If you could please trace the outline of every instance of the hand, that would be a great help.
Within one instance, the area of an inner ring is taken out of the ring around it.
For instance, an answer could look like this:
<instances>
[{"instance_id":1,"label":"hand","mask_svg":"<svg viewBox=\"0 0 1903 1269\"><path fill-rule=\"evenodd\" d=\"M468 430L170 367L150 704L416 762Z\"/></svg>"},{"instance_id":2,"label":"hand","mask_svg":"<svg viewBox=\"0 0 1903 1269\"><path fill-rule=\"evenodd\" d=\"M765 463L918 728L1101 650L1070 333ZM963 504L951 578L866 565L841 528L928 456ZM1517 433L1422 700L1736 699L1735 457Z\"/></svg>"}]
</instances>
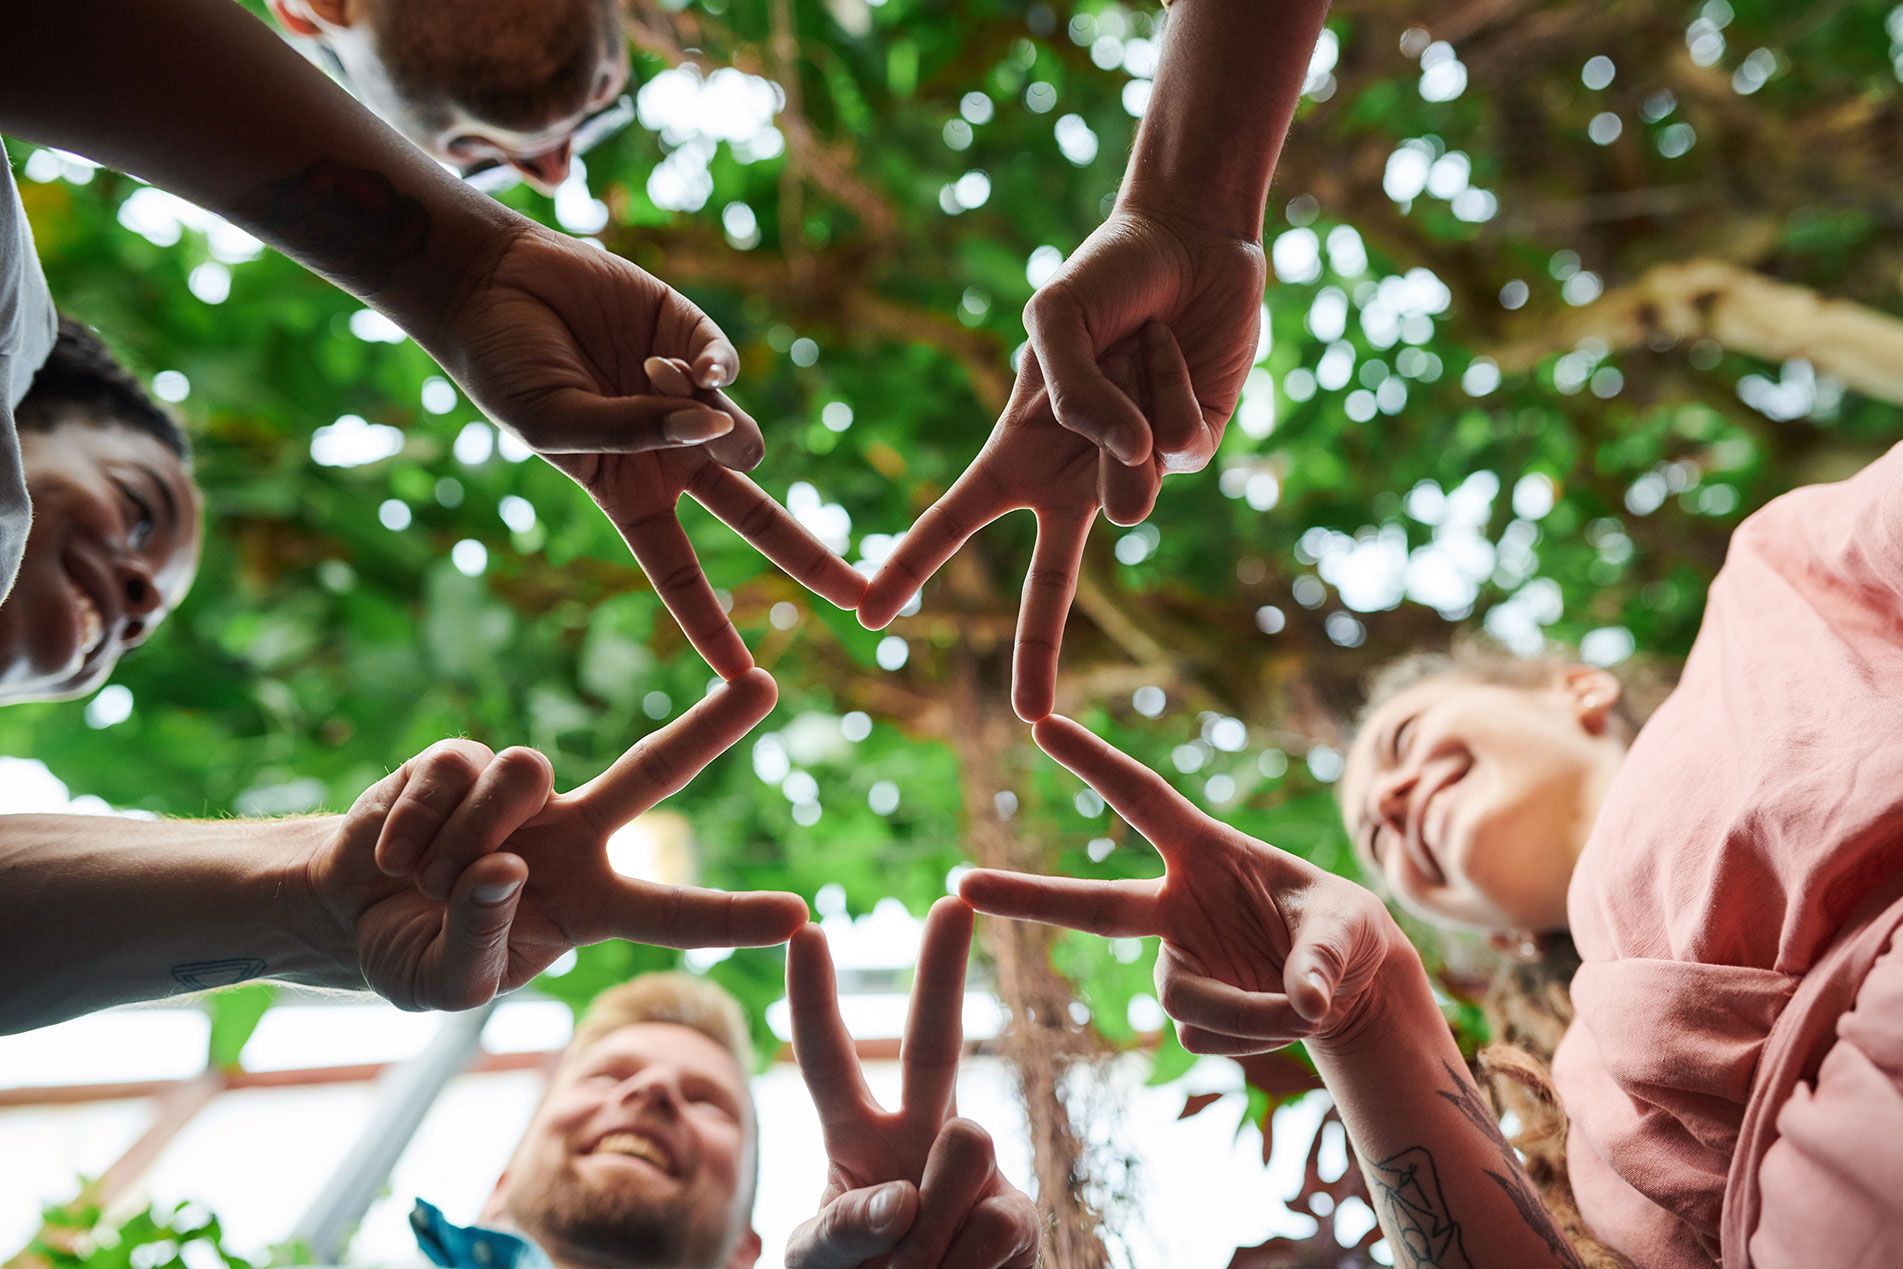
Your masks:
<instances>
[{"instance_id":1,"label":"hand","mask_svg":"<svg viewBox=\"0 0 1903 1269\"><path fill-rule=\"evenodd\" d=\"M1153 502L1162 472L1153 462L1134 468L1113 462L1101 472L1107 487L1100 486L1099 451L1094 444L1055 425L1046 394L1033 373L1020 376L1009 403L971 467L924 513L874 577L858 607L861 622L873 630L885 626L944 562L981 528L1012 510L1029 508L1037 515L1038 535L1023 590L1013 663L1013 704L1021 719L1034 722L1052 711L1062 637L1088 533L1100 506L1140 505L1139 520ZM1182 355L1166 328L1151 325L1140 339L1113 351L1106 364L1115 381L1133 390L1142 381L1159 414L1187 427L1189 414L1201 425Z\"/></svg>"},{"instance_id":2,"label":"hand","mask_svg":"<svg viewBox=\"0 0 1903 1269\"><path fill-rule=\"evenodd\" d=\"M613 832L681 787L769 713L777 697L772 678L760 670L721 686L674 722L637 744L597 778L571 793L551 796L552 774L546 757L517 747L494 754L475 742L453 739L432 747L365 792L305 866L309 884L341 947L335 961L360 968L361 981L403 1009L470 1009L523 985L571 948L617 938L670 947L769 945L785 941L808 917L805 902L791 893L730 893L628 879L613 871L606 843Z\"/></svg>"},{"instance_id":3,"label":"hand","mask_svg":"<svg viewBox=\"0 0 1903 1269\"><path fill-rule=\"evenodd\" d=\"M813 924L794 935L788 958L788 991L795 1054L820 1116L830 1167L818 1214L794 1231L787 1251L787 1269L847 1269L878 1264L893 1269L1030 1269L1036 1262L1039 1226L1032 1202L998 1173L989 1136L972 1121L955 1118L955 1082L961 1051L965 974L972 930L972 911L960 901L940 899L927 918L902 1049L902 1110L888 1113L872 1099L838 1008L833 968L825 935Z\"/></svg>"},{"instance_id":4,"label":"hand","mask_svg":"<svg viewBox=\"0 0 1903 1269\"><path fill-rule=\"evenodd\" d=\"M754 667L752 657L714 593L676 516L677 503L683 494L694 498L799 582L843 609L856 608L867 587L863 576L826 547L755 483L716 460L710 445L644 452L553 456L550 460L584 487L608 515L690 641L719 675L730 680ZM695 392L686 361L651 356L642 370L653 389L675 403ZM704 393L730 416L747 417L723 393Z\"/></svg>"},{"instance_id":5,"label":"hand","mask_svg":"<svg viewBox=\"0 0 1903 1269\"><path fill-rule=\"evenodd\" d=\"M960 894L981 912L1049 923L1109 937L1162 937L1156 973L1160 1003L1177 1024L1180 1041L1193 1053L1239 1055L1269 1051L1299 1040L1339 1045L1375 1012L1379 972L1391 955L1413 952L1380 901L1364 888L1230 828L1197 810L1159 776L1068 719L1052 716L1034 726L1034 737L1045 752L1081 777L1160 851L1167 869L1160 880L1085 880L979 869L964 876Z\"/></svg>"},{"instance_id":6,"label":"hand","mask_svg":"<svg viewBox=\"0 0 1903 1269\"><path fill-rule=\"evenodd\" d=\"M1267 266L1260 241L1217 231L1190 218L1121 204L1032 298L1023 314L1031 346L1019 381L1042 372L1057 422L1105 449L1107 459L1133 466L1155 457L1162 472L1199 471L1211 460L1256 355ZM1187 361L1191 410L1172 397L1147 415L1098 365L1107 351L1151 322L1169 328Z\"/></svg>"},{"instance_id":7,"label":"hand","mask_svg":"<svg viewBox=\"0 0 1903 1269\"><path fill-rule=\"evenodd\" d=\"M659 279L612 253L511 216L492 263L479 269L438 330L424 342L484 413L546 457L696 448L735 469L751 469L763 456L764 444L756 422L716 393L738 375L738 353L717 326L699 308ZM697 395L691 402L653 390L643 366L653 355L680 357L690 364Z\"/></svg>"}]
</instances>

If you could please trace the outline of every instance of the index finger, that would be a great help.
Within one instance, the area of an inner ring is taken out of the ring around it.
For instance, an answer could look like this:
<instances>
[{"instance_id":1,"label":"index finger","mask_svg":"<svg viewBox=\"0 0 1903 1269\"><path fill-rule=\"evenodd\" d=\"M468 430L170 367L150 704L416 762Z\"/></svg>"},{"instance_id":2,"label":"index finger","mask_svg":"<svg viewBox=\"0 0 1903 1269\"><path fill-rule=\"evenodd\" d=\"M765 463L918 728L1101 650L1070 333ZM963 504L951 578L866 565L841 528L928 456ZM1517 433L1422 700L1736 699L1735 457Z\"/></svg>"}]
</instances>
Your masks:
<instances>
[{"instance_id":1,"label":"index finger","mask_svg":"<svg viewBox=\"0 0 1903 1269\"><path fill-rule=\"evenodd\" d=\"M1094 508L1081 515L1071 512L1038 513L1036 538L1031 563L1024 582L1013 656L1013 704L1019 718L1033 723L1051 714L1064 630L1077 585L1083 553L1095 515Z\"/></svg>"},{"instance_id":2,"label":"index finger","mask_svg":"<svg viewBox=\"0 0 1903 1269\"><path fill-rule=\"evenodd\" d=\"M902 1105L906 1114L936 1125L943 1120L951 1104L963 1042L962 1017L967 966L973 927L973 909L961 900L950 896L937 900L926 919L901 1049Z\"/></svg>"},{"instance_id":3,"label":"index finger","mask_svg":"<svg viewBox=\"0 0 1903 1269\"><path fill-rule=\"evenodd\" d=\"M684 787L712 761L734 745L769 713L777 701L777 687L768 672L756 668L719 686L678 719L636 743L600 775L559 800L582 811L596 830L604 836Z\"/></svg>"},{"instance_id":4,"label":"index finger","mask_svg":"<svg viewBox=\"0 0 1903 1269\"><path fill-rule=\"evenodd\" d=\"M866 591L866 579L805 528L788 511L751 480L723 466L707 464L691 480L687 492L796 581L844 610L854 610Z\"/></svg>"},{"instance_id":5,"label":"index finger","mask_svg":"<svg viewBox=\"0 0 1903 1269\"><path fill-rule=\"evenodd\" d=\"M771 946L786 942L810 915L804 901L792 893L767 891L732 892L657 883L615 875L610 884L597 890L592 901L598 918L592 930L594 941L617 938L663 947L678 948Z\"/></svg>"},{"instance_id":6,"label":"index finger","mask_svg":"<svg viewBox=\"0 0 1903 1269\"><path fill-rule=\"evenodd\" d=\"M854 1131L877 1106L866 1085L852 1040L839 1011L834 970L825 933L810 923L791 937L787 960L787 990L794 1054L804 1081L809 1089L829 1146L841 1133Z\"/></svg>"},{"instance_id":7,"label":"index finger","mask_svg":"<svg viewBox=\"0 0 1903 1269\"><path fill-rule=\"evenodd\" d=\"M1068 718L1053 714L1033 725L1033 737L1042 750L1091 785L1123 818L1147 838L1167 859L1184 834L1202 830L1207 818L1168 784L1162 777Z\"/></svg>"},{"instance_id":8,"label":"index finger","mask_svg":"<svg viewBox=\"0 0 1903 1269\"><path fill-rule=\"evenodd\" d=\"M753 659L712 588L677 517L676 505L670 504L635 517L615 521L634 558L690 642L722 679L733 679L754 667Z\"/></svg>"},{"instance_id":9,"label":"index finger","mask_svg":"<svg viewBox=\"0 0 1903 1269\"><path fill-rule=\"evenodd\" d=\"M860 621L870 630L885 627L921 588L928 579L980 529L1015 507L988 464L997 461L994 448L988 445L947 492L922 514L872 579L859 606Z\"/></svg>"}]
</instances>

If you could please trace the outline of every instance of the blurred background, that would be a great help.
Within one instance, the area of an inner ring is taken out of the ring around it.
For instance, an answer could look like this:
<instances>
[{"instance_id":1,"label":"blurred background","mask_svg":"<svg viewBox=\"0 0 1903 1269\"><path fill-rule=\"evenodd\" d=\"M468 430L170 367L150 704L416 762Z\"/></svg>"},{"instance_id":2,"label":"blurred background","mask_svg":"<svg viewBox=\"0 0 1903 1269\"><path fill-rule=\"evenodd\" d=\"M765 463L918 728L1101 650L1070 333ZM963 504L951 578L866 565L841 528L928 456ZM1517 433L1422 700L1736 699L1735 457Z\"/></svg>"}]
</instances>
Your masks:
<instances>
[{"instance_id":1,"label":"blurred background","mask_svg":"<svg viewBox=\"0 0 1903 1269\"><path fill-rule=\"evenodd\" d=\"M1737 521L1788 487L1847 475L1903 436L1903 7L1883 0L1826 3L1339 0L1316 52L1264 225L1272 266L1260 360L1211 469L1170 479L1148 524L1096 528L1067 636L1058 706L1158 769L1211 814L1340 872L1354 869L1331 796L1361 678L1385 659L1475 628L1526 652L1554 639L1635 677L1669 683ZM69 155L9 146L52 287L190 420L211 529L196 589L175 618L89 701L0 712L0 808L201 816L337 812L387 770L446 734L541 748L569 788L700 697L709 678L606 522L568 481L491 427L390 323L196 207ZM769 435L759 480L830 546L869 568L974 455L1008 389L1023 303L1108 210L1151 87L1161 15L1148 5L961 0L702 0L627 7L636 121L592 149L552 200L519 186L504 201L654 270L709 309L742 351L739 397ZM417 1194L473 1218L579 1008L603 988L675 955L616 943L590 948L483 1017L411 1017L362 1001L302 998L262 985L0 1039L0 1257L44 1235L50 1259L126 1266L407 1257L403 1216ZM888 632L865 633L690 506L689 533L782 702L757 732L614 845L628 872L804 893L834 933L853 1030L885 1084L922 911L971 863L1111 876L1155 875L1154 852L1029 744L1004 691L1029 524L988 529ZM1067 1239L1063 1265L1390 1264L1311 1073L1298 1054L1239 1066L1182 1052L1149 992L1153 947L984 923L967 1016L974 1050L961 1095ZM690 957L760 1018L767 1258L814 1203L823 1167L810 1107L784 1055L779 953ZM1452 945L1439 966L1453 1023L1478 1043L1468 954ZM77 1254L59 1225L119 1230Z\"/></svg>"}]
</instances>

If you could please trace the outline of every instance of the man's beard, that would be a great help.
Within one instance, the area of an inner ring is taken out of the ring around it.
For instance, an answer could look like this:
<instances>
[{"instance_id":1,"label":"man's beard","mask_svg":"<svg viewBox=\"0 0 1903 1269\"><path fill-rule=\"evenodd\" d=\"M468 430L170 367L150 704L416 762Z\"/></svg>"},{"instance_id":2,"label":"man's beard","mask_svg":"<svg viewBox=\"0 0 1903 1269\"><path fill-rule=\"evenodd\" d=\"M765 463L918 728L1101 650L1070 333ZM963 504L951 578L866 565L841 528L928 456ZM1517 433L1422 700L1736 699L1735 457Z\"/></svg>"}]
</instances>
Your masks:
<instances>
[{"instance_id":1,"label":"man's beard","mask_svg":"<svg viewBox=\"0 0 1903 1269\"><path fill-rule=\"evenodd\" d=\"M636 1266L684 1266L689 1238L687 1207L650 1195L612 1192L586 1183L580 1176L566 1170L548 1185L519 1187L511 1215L522 1230L546 1245L564 1246L612 1262Z\"/></svg>"}]
</instances>

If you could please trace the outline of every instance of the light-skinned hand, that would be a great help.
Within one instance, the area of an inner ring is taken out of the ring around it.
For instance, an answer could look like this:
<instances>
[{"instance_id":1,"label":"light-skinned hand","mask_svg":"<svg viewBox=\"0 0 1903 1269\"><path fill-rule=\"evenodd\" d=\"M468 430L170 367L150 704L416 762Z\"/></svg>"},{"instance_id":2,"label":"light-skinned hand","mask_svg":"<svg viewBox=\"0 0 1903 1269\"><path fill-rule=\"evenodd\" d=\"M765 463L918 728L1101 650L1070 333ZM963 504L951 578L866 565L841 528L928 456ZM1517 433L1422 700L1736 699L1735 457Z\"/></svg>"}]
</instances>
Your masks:
<instances>
[{"instance_id":1,"label":"light-skinned hand","mask_svg":"<svg viewBox=\"0 0 1903 1269\"><path fill-rule=\"evenodd\" d=\"M1097 445L1055 424L1044 389L1032 371L1019 377L1011 399L976 459L948 491L922 515L874 577L858 608L862 623L873 630L886 626L928 579L981 528L1012 510L1031 509L1037 520L1036 546L1024 582L1013 660L1013 706L1022 719L1034 722L1052 711L1062 639L1088 533L1106 495L1140 505L1139 520L1153 502L1162 474L1152 461L1132 468L1114 463L1102 472L1113 487L1102 489ZM1201 415L1188 391L1188 369L1168 330L1152 325L1106 360L1114 380L1152 403L1156 412L1184 425Z\"/></svg>"},{"instance_id":2,"label":"light-skinned hand","mask_svg":"<svg viewBox=\"0 0 1903 1269\"><path fill-rule=\"evenodd\" d=\"M617 938L676 948L772 945L785 941L808 919L805 901L787 892L730 893L636 880L617 874L608 861L607 841L613 832L683 786L771 712L777 693L770 675L757 669L718 687L681 717L635 745L600 776L568 794L553 794L550 763L536 751L515 747L496 753L468 739L439 742L366 791L312 855L304 870L314 899L335 934L337 962L359 965L364 983L403 1009L471 1009L524 984L571 948Z\"/></svg>"},{"instance_id":3,"label":"light-skinned hand","mask_svg":"<svg viewBox=\"0 0 1903 1269\"><path fill-rule=\"evenodd\" d=\"M964 876L959 893L980 912L1047 923L1113 938L1160 936L1156 975L1160 1001L1190 1052L1235 1055L1269 1051L1299 1040L1325 1045L1345 1043L1379 1008L1378 975L1391 955L1413 955L1403 935L1379 900L1367 889L1229 827L1198 810L1158 775L1067 718L1052 716L1034 726L1035 740L1045 752L1078 775L1155 846L1167 865L1164 877L1153 880L1087 880L980 869Z\"/></svg>"},{"instance_id":4,"label":"light-skinned hand","mask_svg":"<svg viewBox=\"0 0 1903 1269\"><path fill-rule=\"evenodd\" d=\"M901 1052L901 1110L887 1111L873 1099L838 1008L834 970L824 933L811 924L793 936L788 959L788 992L795 1054L819 1115L830 1163L818 1213L795 1231L788 1243L787 1269L939 1269L1029 1269L1037 1263L1038 1223L1032 1202L998 1173L990 1137L977 1124L956 1117L955 1082L963 1044L962 1009L973 918L969 906L948 897L934 906L926 922Z\"/></svg>"}]
</instances>

